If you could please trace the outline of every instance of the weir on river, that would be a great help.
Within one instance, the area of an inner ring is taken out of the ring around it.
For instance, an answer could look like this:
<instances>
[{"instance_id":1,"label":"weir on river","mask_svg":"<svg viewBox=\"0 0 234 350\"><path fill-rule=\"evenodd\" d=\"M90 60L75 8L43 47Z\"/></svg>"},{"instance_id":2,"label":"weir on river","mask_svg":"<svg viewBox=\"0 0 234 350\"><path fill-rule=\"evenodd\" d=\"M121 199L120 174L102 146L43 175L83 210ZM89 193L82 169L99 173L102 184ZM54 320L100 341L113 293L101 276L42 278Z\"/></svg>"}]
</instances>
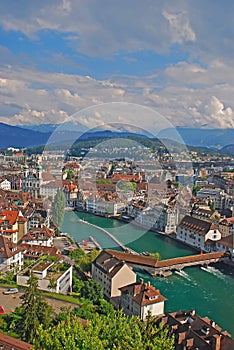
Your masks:
<instances>
[{"instance_id":1,"label":"weir on river","mask_svg":"<svg viewBox=\"0 0 234 350\"><path fill-rule=\"evenodd\" d=\"M84 220L80 219L79 222L81 222L85 224L89 225L95 228L100 231L101 231L105 234L110 238L113 240L114 244L115 244L119 247L125 252L130 252L130 251L135 253L136 255L137 253L130 249L125 246L109 232L101 227L98 226L94 224L88 222ZM100 248L101 246L101 245L95 240L98 244ZM91 237L93 238L92 235Z\"/></svg>"}]
</instances>

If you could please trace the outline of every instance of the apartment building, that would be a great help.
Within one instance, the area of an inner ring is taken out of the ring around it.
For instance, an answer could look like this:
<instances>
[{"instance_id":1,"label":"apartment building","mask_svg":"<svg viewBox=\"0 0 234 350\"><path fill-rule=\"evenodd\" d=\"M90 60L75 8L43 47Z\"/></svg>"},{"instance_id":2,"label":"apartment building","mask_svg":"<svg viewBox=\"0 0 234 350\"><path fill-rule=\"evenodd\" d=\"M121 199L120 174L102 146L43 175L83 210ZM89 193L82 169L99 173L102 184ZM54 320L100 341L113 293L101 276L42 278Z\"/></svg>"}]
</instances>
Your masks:
<instances>
[{"instance_id":1,"label":"apartment building","mask_svg":"<svg viewBox=\"0 0 234 350\"><path fill-rule=\"evenodd\" d=\"M160 316L164 314L164 305L166 298L162 296L159 290L158 290L148 282L146 284L141 278L140 282L133 283L120 288L121 294L120 303L120 307L123 309L124 313L130 316L133 315L138 316L144 321L146 320L148 315L150 314L153 316Z\"/></svg>"},{"instance_id":2,"label":"apartment building","mask_svg":"<svg viewBox=\"0 0 234 350\"><path fill-rule=\"evenodd\" d=\"M104 250L103 250L94 261L92 264L92 278L97 281L101 284L104 290L104 295L109 299L116 297L120 297L121 293L120 288L131 283L136 283L136 276L135 272L133 272L132 268L123 261L115 257L110 253Z\"/></svg>"}]
</instances>

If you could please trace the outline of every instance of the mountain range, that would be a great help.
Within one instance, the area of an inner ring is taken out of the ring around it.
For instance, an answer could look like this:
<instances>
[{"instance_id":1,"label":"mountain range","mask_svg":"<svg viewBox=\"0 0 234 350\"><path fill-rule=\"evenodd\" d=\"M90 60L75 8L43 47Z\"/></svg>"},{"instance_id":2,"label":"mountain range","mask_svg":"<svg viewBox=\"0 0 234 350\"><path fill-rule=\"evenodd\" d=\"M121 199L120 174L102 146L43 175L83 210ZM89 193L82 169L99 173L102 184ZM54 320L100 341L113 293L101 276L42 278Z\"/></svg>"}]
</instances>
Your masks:
<instances>
[{"instance_id":1,"label":"mountain range","mask_svg":"<svg viewBox=\"0 0 234 350\"><path fill-rule=\"evenodd\" d=\"M186 145L198 147L205 147L212 148L220 150L225 146L229 145L234 144L234 129L212 129L186 128L179 127L175 128L170 128L162 130L156 137L171 139L176 141L181 142L178 137L178 133L180 135Z\"/></svg>"},{"instance_id":2,"label":"mountain range","mask_svg":"<svg viewBox=\"0 0 234 350\"><path fill-rule=\"evenodd\" d=\"M15 147L21 148L38 146L43 144L57 142L57 140L62 141L74 140L78 139L83 140L99 138L124 137L130 136L143 137L150 137L147 135L137 134L126 131L94 130L84 131L85 127L80 124L75 125L70 122L61 126L57 124L47 124L24 126L12 126L4 123L0 123L0 148ZM234 153L234 129L211 129L183 128L179 127L175 129L164 129L156 136L160 139L170 139L181 143L183 141L187 146L203 147L222 151L226 153ZM177 136L180 135L182 139Z\"/></svg>"}]
</instances>

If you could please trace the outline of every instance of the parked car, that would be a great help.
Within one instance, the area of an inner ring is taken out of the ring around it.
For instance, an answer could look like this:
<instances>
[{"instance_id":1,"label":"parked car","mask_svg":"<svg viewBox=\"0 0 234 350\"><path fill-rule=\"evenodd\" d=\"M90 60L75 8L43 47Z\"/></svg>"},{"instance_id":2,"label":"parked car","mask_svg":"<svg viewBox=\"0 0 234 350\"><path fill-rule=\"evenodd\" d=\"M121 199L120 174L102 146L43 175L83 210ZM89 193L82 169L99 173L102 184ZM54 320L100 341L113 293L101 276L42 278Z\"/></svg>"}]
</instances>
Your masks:
<instances>
[{"instance_id":1,"label":"parked car","mask_svg":"<svg viewBox=\"0 0 234 350\"><path fill-rule=\"evenodd\" d=\"M2 306L0 306L0 315L3 314L5 314L5 312Z\"/></svg>"},{"instance_id":2,"label":"parked car","mask_svg":"<svg viewBox=\"0 0 234 350\"><path fill-rule=\"evenodd\" d=\"M16 288L10 288L8 289L4 291L3 290L3 294L5 294L5 295L18 293L18 289Z\"/></svg>"}]
</instances>

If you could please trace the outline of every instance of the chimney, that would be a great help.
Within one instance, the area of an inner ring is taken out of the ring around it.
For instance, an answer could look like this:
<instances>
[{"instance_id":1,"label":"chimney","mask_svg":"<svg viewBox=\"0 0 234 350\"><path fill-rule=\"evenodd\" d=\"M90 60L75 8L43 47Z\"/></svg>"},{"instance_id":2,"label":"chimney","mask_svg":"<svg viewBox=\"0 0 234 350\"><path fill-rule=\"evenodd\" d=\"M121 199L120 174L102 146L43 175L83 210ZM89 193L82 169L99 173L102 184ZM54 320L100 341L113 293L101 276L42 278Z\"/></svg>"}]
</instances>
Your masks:
<instances>
[{"instance_id":1,"label":"chimney","mask_svg":"<svg viewBox=\"0 0 234 350\"><path fill-rule=\"evenodd\" d=\"M220 350L221 348L221 335L217 334L215 334L213 335L212 350Z\"/></svg>"},{"instance_id":2,"label":"chimney","mask_svg":"<svg viewBox=\"0 0 234 350\"><path fill-rule=\"evenodd\" d=\"M144 279L142 278L140 278L140 284L143 284L144 283Z\"/></svg>"},{"instance_id":3,"label":"chimney","mask_svg":"<svg viewBox=\"0 0 234 350\"><path fill-rule=\"evenodd\" d=\"M150 285L150 282L146 282L145 285L145 290L149 289Z\"/></svg>"}]
</instances>

